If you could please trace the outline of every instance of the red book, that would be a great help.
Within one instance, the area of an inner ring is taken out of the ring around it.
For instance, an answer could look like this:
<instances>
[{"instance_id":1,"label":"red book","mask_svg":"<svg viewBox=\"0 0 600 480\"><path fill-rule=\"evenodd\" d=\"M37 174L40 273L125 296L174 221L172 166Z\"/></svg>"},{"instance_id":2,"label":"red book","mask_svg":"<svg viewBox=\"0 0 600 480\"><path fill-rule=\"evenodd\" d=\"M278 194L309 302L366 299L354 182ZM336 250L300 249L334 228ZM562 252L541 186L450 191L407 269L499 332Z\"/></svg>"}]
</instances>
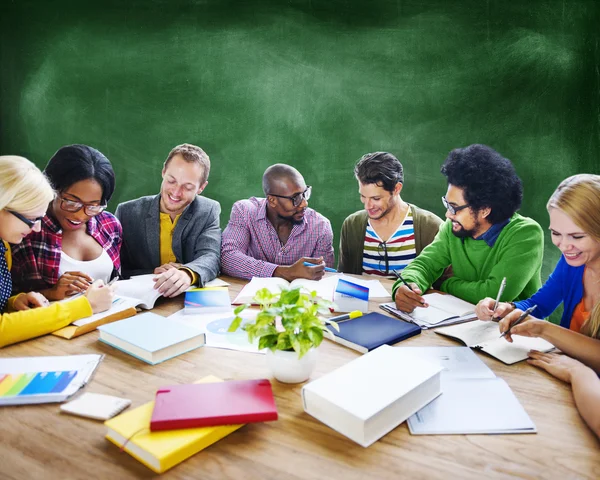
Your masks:
<instances>
[{"instance_id":1,"label":"red book","mask_svg":"<svg viewBox=\"0 0 600 480\"><path fill-rule=\"evenodd\" d=\"M278 416L270 381L266 379L253 380L229 381L222 382L191 384L162 387L157 391L155 404L150 423L150 430L154 431L248 423L277 420Z\"/></svg>"}]
</instances>

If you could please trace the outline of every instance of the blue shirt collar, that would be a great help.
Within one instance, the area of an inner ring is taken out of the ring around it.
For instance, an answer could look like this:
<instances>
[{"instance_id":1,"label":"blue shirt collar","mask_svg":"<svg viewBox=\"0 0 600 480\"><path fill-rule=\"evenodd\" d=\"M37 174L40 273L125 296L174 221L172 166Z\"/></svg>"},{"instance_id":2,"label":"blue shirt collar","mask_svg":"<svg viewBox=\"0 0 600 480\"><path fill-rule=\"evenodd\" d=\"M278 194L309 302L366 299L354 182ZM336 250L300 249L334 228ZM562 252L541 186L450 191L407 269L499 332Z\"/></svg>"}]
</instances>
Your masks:
<instances>
[{"instance_id":1,"label":"blue shirt collar","mask_svg":"<svg viewBox=\"0 0 600 480\"><path fill-rule=\"evenodd\" d=\"M488 246L492 248L496 242L501 232L505 226L510 222L510 218L503 222L494 224L484 233L478 237L474 238L474 240L481 240L485 241Z\"/></svg>"}]
</instances>

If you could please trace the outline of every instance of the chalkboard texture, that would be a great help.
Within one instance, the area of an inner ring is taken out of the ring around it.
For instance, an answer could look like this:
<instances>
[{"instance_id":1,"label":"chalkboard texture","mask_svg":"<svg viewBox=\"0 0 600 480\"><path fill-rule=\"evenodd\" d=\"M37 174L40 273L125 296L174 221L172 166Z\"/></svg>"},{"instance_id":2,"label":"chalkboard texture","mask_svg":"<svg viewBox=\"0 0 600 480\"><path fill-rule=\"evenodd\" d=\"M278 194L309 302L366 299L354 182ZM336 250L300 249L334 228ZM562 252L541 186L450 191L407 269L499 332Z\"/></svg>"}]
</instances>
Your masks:
<instances>
[{"instance_id":1,"label":"chalkboard texture","mask_svg":"<svg viewBox=\"0 0 600 480\"><path fill-rule=\"evenodd\" d=\"M361 207L351 168L366 151L392 151L405 165L404 199L442 215L445 182L438 169L451 148L485 142L512 160L525 183L525 199L521 212L536 219L546 229L548 221L544 203L562 178L580 172L598 173L600 146L600 27L600 2L579 0L455 1L438 0L308 1L207 1L160 0L108 1L92 7L87 2L22 0L1 3L0 152L26 155L42 167L60 145L83 142L102 150L114 164L118 182L111 208L118 202L158 191L161 165L171 147L184 141L201 145L211 157L212 169L205 195L222 202L224 225L234 200L261 194L261 176L266 166L280 161L296 166L314 188L310 205L331 219L338 242L342 219ZM559 256L547 237L543 275L547 276Z\"/></svg>"}]
</instances>

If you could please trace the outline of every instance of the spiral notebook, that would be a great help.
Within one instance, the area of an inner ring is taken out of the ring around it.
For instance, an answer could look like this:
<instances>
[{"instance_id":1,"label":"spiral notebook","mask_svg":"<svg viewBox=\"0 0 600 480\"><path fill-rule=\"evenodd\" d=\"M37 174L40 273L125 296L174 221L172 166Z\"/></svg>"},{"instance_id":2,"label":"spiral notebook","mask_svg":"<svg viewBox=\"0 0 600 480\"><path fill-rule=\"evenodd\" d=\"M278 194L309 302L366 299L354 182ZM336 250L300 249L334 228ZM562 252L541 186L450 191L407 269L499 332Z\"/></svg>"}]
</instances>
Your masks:
<instances>
[{"instance_id":1,"label":"spiral notebook","mask_svg":"<svg viewBox=\"0 0 600 480\"><path fill-rule=\"evenodd\" d=\"M61 413L62 412L103 421L110 419L131 405L131 400L108 395L86 392L74 400L60 406Z\"/></svg>"}]
</instances>

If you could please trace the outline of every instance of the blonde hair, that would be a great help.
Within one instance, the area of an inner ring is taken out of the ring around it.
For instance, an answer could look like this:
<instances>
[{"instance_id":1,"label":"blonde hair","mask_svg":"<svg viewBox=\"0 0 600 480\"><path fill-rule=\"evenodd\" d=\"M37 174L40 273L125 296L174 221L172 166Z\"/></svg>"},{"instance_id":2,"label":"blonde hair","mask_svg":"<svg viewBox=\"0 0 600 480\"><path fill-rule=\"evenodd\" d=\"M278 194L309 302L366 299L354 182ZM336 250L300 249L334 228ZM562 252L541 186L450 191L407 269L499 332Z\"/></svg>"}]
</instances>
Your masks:
<instances>
[{"instance_id":1,"label":"blonde hair","mask_svg":"<svg viewBox=\"0 0 600 480\"><path fill-rule=\"evenodd\" d=\"M6 209L21 213L43 208L47 206L54 198L54 192L47 179L41 171L31 162L25 158L17 156L0 156L0 210Z\"/></svg>"},{"instance_id":2,"label":"blonde hair","mask_svg":"<svg viewBox=\"0 0 600 480\"><path fill-rule=\"evenodd\" d=\"M172 158L176 155L181 155L186 162L199 164L203 170L202 176L199 183L202 185L207 181L210 170L210 161L209 157L203 149L195 145L184 143L173 148L170 152L164 164L163 169L166 169Z\"/></svg>"},{"instance_id":3,"label":"blonde hair","mask_svg":"<svg viewBox=\"0 0 600 480\"><path fill-rule=\"evenodd\" d=\"M547 209L555 208L559 209L569 216L571 220L587 234L600 243L600 175L588 174L580 174L569 177L562 181L550 198L547 204ZM600 338L600 301L593 307L589 318L581 328L581 333L594 338Z\"/></svg>"}]
</instances>

